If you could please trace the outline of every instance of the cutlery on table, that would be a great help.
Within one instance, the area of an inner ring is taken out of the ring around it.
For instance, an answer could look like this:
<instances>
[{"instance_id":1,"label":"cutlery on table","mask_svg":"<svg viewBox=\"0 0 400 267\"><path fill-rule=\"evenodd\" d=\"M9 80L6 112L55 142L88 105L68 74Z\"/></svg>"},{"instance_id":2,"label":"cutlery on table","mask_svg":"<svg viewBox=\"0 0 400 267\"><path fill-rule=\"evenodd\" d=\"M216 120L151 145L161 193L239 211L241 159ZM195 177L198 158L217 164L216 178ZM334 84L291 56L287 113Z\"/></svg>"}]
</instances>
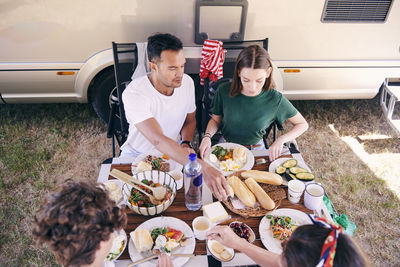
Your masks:
<instances>
[{"instance_id":1,"label":"cutlery on table","mask_svg":"<svg viewBox=\"0 0 400 267\"><path fill-rule=\"evenodd\" d=\"M132 267L138 264L140 264L148 261L158 257L160 255L156 254L153 254L155 255L150 256L134 262L129 265L128 266L128 267ZM196 256L193 254L172 254L169 256L173 257L171 256L180 257L192 257Z\"/></svg>"}]
</instances>

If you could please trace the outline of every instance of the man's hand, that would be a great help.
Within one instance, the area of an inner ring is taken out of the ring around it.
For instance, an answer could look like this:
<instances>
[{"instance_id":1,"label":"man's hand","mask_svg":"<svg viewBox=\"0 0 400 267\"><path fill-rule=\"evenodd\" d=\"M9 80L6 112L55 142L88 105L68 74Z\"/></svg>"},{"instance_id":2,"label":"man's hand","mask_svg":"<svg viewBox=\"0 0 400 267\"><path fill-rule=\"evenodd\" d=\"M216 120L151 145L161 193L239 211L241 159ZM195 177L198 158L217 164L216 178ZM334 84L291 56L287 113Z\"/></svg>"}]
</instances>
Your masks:
<instances>
[{"instance_id":1,"label":"man's hand","mask_svg":"<svg viewBox=\"0 0 400 267\"><path fill-rule=\"evenodd\" d=\"M202 163L202 167L204 180L207 185L212 192L215 197L219 200L226 200L228 195L229 189L229 185L224 176L222 173L210 165L203 161Z\"/></svg>"},{"instance_id":2,"label":"man's hand","mask_svg":"<svg viewBox=\"0 0 400 267\"><path fill-rule=\"evenodd\" d=\"M195 153L196 155L196 153L193 148L192 148L187 144L183 143L182 145L181 143L182 148L186 150L189 154L191 153Z\"/></svg>"}]
</instances>

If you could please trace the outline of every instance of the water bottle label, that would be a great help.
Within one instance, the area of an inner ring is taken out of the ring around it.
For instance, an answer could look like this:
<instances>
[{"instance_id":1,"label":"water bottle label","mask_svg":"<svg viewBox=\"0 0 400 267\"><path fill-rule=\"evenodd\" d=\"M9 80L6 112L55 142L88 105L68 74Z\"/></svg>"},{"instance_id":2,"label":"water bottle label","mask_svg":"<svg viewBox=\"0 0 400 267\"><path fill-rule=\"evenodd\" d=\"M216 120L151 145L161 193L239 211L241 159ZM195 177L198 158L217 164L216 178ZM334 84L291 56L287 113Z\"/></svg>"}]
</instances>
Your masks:
<instances>
[{"instance_id":1,"label":"water bottle label","mask_svg":"<svg viewBox=\"0 0 400 267\"><path fill-rule=\"evenodd\" d=\"M195 178L193 182L194 185L197 186L197 187L202 185L202 174L201 174Z\"/></svg>"}]
</instances>

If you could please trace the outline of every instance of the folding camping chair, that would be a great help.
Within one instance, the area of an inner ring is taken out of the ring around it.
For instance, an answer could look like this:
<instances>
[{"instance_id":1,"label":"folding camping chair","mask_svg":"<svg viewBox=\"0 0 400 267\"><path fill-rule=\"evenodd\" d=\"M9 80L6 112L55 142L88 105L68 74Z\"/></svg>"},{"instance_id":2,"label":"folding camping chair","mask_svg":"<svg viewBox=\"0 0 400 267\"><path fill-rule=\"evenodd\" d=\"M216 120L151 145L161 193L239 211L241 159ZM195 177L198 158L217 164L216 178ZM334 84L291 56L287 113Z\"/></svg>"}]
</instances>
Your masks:
<instances>
[{"instance_id":1,"label":"folding camping chair","mask_svg":"<svg viewBox=\"0 0 400 267\"><path fill-rule=\"evenodd\" d=\"M111 95L110 96L110 101L111 109L107 132L107 137L112 139L112 154L115 158L115 139L117 142L119 147L126 141L128 134L128 124L126 120L122 99L122 94L127 84L131 81L131 77L138 63L137 54L137 48L135 43L118 43L112 42L113 55L114 61L114 67L116 86Z\"/></svg>"}]
</instances>

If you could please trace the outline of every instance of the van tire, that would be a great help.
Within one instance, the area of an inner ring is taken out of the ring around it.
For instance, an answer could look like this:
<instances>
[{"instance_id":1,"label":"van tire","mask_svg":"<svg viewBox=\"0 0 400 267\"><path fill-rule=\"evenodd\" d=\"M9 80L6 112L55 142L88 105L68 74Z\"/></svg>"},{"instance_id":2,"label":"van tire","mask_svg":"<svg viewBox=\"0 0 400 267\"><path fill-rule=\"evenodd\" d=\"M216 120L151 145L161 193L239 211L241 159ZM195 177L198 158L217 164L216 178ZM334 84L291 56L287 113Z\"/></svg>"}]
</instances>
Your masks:
<instances>
[{"instance_id":1,"label":"van tire","mask_svg":"<svg viewBox=\"0 0 400 267\"><path fill-rule=\"evenodd\" d=\"M102 121L106 124L108 124L111 107L110 104L110 100L111 94L116 87L114 69L113 67L105 70L100 73L96 78L93 83L90 90L89 98L96 113Z\"/></svg>"}]
</instances>

